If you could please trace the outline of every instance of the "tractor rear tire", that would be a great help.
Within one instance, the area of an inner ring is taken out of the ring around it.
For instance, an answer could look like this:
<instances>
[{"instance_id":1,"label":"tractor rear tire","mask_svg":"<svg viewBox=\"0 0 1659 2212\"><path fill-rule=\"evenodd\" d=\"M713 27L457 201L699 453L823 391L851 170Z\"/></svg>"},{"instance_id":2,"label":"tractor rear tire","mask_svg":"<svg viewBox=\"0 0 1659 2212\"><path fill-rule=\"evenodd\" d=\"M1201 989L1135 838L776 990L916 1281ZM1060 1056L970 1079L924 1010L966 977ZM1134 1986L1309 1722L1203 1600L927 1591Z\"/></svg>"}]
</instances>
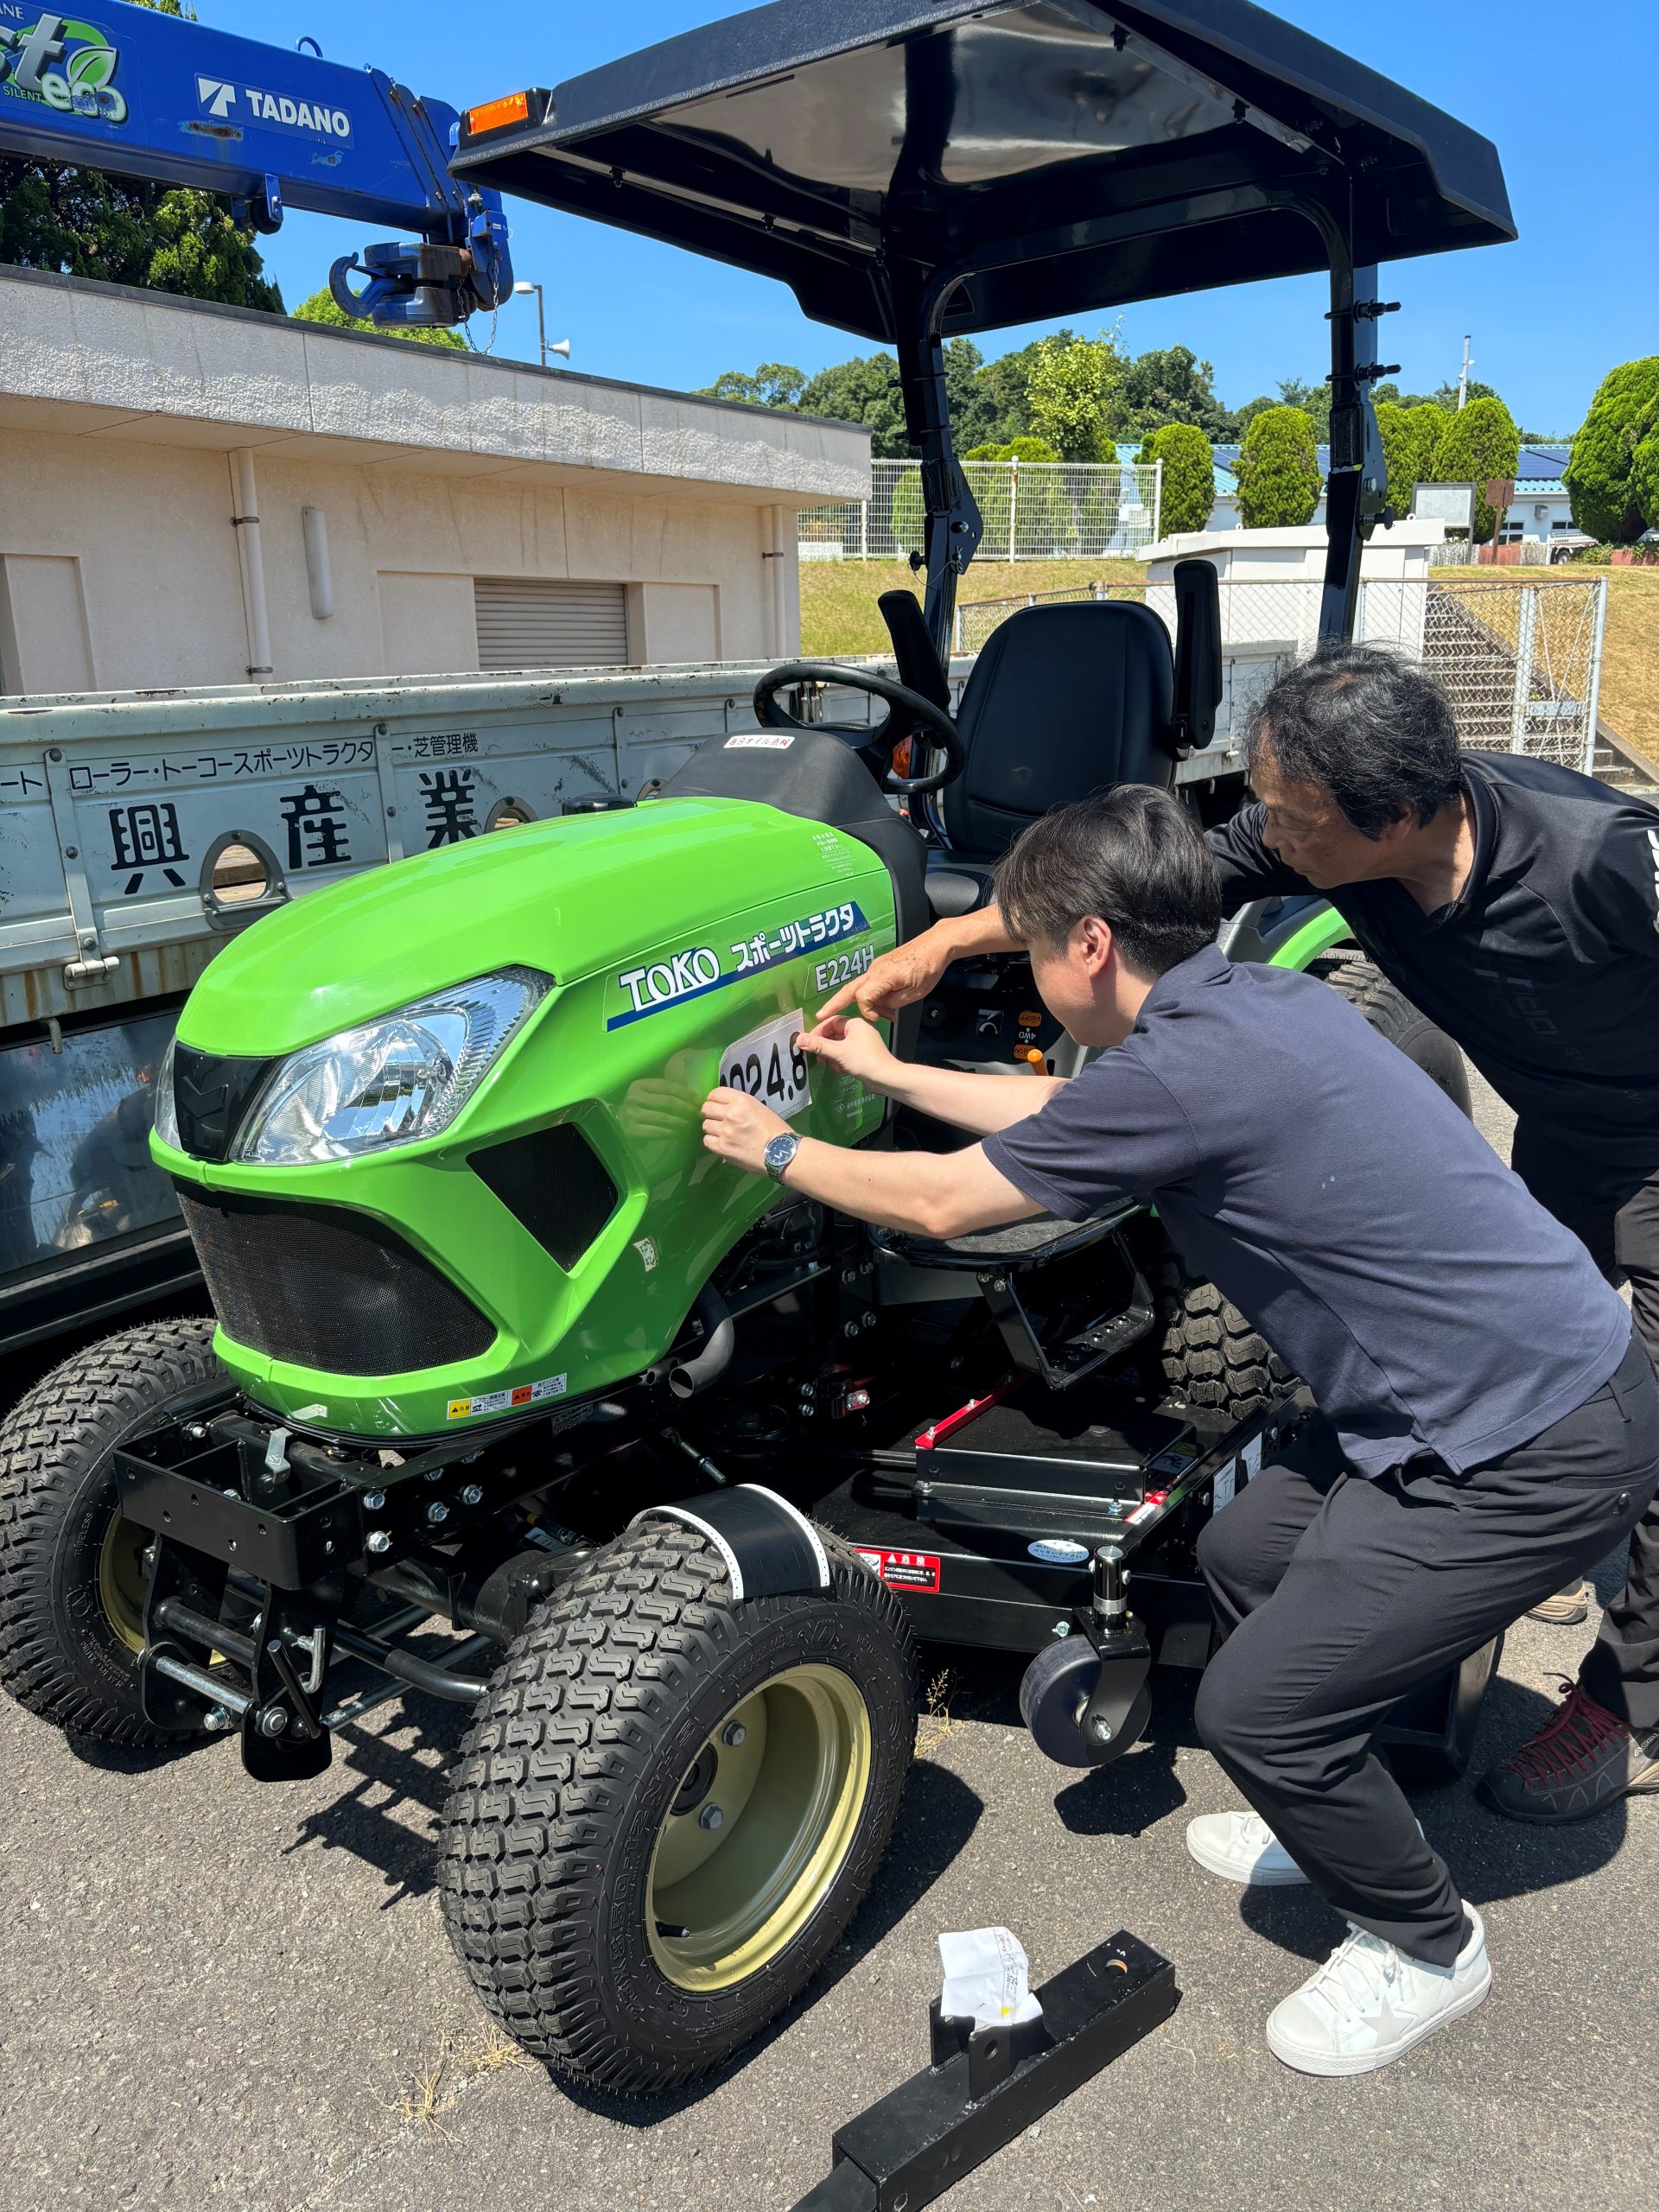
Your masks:
<instances>
[{"instance_id":1,"label":"tractor rear tire","mask_svg":"<svg viewBox=\"0 0 1659 2212\"><path fill-rule=\"evenodd\" d=\"M752 2039L807 1983L853 1916L888 1845L912 1751L917 1702L912 1641L898 1601L848 1549L826 1535L832 1590L734 1603L722 1559L696 1529L664 1521L633 1527L540 1609L494 1675L463 1745L445 1809L441 1880L445 1923L485 2007L527 2050L558 2072L613 2093L658 2093L712 2068Z\"/></svg>"},{"instance_id":2,"label":"tractor rear tire","mask_svg":"<svg viewBox=\"0 0 1659 2212\"><path fill-rule=\"evenodd\" d=\"M222 1370L212 1351L212 1319L164 1319L118 1333L80 1351L45 1376L17 1405L0 1430L0 1684L29 1710L67 1732L140 1750L188 1739L200 1731L162 1731L144 1717L138 1692L147 1533L125 1521L119 1510L112 1452L174 1397L210 1382Z\"/></svg>"},{"instance_id":3,"label":"tractor rear tire","mask_svg":"<svg viewBox=\"0 0 1659 2212\"><path fill-rule=\"evenodd\" d=\"M1213 1284L1188 1272L1176 1252L1167 1249L1160 1257L1155 1295L1163 1332L1159 1352L1164 1382L1169 1391L1192 1406L1223 1414L1231 1421L1241 1421L1275 1401L1292 1381L1291 1372L1241 1313Z\"/></svg>"},{"instance_id":4,"label":"tractor rear tire","mask_svg":"<svg viewBox=\"0 0 1659 2212\"><path fill-rule=\"evenodd\" d=\"M1472 1110L1467 1070L1460 1048L1368 959L1349 957L1317 964L1317 972L1364 1016L1368 1022L1433 1079L1466 1117Z\"/></svg>"}]
</instances>

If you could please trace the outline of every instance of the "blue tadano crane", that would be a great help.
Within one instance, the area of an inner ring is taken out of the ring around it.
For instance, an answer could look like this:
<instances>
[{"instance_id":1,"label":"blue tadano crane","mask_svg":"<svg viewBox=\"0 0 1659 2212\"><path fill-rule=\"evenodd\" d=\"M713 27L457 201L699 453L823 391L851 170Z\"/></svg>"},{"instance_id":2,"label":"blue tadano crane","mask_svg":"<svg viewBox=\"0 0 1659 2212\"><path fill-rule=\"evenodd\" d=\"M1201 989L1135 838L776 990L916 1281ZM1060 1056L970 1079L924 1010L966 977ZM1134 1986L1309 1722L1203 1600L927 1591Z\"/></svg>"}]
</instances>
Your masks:
<instances>
[{"instance_id":1,"label":"blue tadano crane","mask_svg":"<svg viewBox=\"0 0 1659 2212\"><path fill-rule=\"evenodd\" d=\"M290 51L137 7L95 6L91 15L44 10L28 0L0 0L0 151L226 194L256 231L275 232L288 207L417 232L417 239L377 242L333 264L329 289L342 311L389 327L451 326L504 302L513 286L500 194L453 180L448 169L460 118L448 105L416 96L378 69L357 70L326 61L314 39Z\"/></svg>"}]
</instances>

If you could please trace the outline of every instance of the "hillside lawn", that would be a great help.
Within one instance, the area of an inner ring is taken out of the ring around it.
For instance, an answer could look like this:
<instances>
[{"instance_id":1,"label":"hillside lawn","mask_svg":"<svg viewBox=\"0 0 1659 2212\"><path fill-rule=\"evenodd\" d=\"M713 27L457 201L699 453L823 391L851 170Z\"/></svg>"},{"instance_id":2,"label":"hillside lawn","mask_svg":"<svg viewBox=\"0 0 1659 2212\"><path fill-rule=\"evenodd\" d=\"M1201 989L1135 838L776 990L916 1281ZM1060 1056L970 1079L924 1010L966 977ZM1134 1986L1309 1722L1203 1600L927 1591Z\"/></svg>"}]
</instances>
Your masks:
<instances>
[{"instance_id":1,"label":"hillside lawn","mask_svg":"<svg viewBox=\"0 0 1659 2212\"><path fill-rule=\"evenodd\" d=\"M1659 568L1605 569L1573 564L1550 571L1471 571L1465 567L1435 570L1434 575L1452 582L1491 578L1526 583L1606 577L1610 586L1599 709L1600 717L1613 731L1659 762ZM880 593L907 587L920 596L922 582L901 562L805 563L800 569L803 653L812 658L885 653L890 647L875 602ZM963 602L1077 587L1093 582L1141 582L1144 565L1129 558L974 563L960 588Z\"/></svg>"}]
</instances>

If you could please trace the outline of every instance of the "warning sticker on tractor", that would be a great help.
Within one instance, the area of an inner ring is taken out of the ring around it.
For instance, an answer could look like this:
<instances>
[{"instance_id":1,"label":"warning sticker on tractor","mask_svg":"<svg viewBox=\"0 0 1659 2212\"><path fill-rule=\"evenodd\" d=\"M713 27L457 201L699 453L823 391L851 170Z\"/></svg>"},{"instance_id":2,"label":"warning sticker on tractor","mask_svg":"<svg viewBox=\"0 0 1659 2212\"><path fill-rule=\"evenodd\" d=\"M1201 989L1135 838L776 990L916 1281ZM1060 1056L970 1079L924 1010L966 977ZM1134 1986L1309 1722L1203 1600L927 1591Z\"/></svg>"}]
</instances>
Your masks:
<instances>
[{"instance_id":1,"label":"warning sticker on tractor","mask_svg":"<svg viewBox=\"0 0 1659 2212\"><path fill-rule=\"evenodd\" d=\"M448 1400L445 1420L451 1421L518 1408L564 1395L569 1376L562 1375L510 1389Z\"/></svg>"},{"instance_id":2,"label":"warning sticker on tractor","mask_svg":"<svg viewBox=\"0 0 1659 2212\"><path fill-rule=\"evenodd\" d=\"M926 1553L859 1547L859 1555L887 1586L899 1589L935 1594L940 1592L941 1556Z\"/></svg>"},{"instance_id":3,"label":"warning sticker on tractor","mask_svg":"<svg viewBox=\"0 0 1659 2212\"><path fill-rule=\"evenodd\" d=\"M741 734L726 740L725 749L756 749L779 750L790 748L794 741L793 735L772 733Z\"/></svg>"},{"instance_id":4,"label":"warning sticker on tractor","mask_svg":"<svg viewBox=\"0 0 1659 2212\"><path fill-rule=\"evenodd\" d=\"M729 1046L721 1055L720 1083L761 1101L785 1120L793 1118L810 1103L808 1057L797 1042L805 1024L798 1008L771 1021Z\"/></svg>"}]
</instances>

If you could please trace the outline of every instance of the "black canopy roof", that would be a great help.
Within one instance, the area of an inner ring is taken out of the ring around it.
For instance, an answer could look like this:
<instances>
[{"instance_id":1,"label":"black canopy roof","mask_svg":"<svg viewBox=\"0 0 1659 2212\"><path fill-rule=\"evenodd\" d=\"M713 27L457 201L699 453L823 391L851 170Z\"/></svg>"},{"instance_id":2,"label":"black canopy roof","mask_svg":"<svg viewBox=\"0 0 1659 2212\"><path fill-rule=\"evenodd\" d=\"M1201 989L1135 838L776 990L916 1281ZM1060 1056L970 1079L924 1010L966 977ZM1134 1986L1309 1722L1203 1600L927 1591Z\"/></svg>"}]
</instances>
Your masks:
<instances>
[{"instance_id":1,"label":"black canopy roof","mask_svg":"<svg viewBox=\"0 0 1659 2212\"><path fill-rule=\"evenodd\" d=\"M775 0L528 96L528 120L463 136L452 167L458 176L690 248L789 283L807 315L873 340L897 340L896 301L937 285L947 334L1040 321L1144 298L1326 268L1331 221L1351 229L1352 258L1360 264L1510 239L1516 235L1497 156L1490 142L1384 78L1243 0Z\"/></svg>"}]
</instances>

